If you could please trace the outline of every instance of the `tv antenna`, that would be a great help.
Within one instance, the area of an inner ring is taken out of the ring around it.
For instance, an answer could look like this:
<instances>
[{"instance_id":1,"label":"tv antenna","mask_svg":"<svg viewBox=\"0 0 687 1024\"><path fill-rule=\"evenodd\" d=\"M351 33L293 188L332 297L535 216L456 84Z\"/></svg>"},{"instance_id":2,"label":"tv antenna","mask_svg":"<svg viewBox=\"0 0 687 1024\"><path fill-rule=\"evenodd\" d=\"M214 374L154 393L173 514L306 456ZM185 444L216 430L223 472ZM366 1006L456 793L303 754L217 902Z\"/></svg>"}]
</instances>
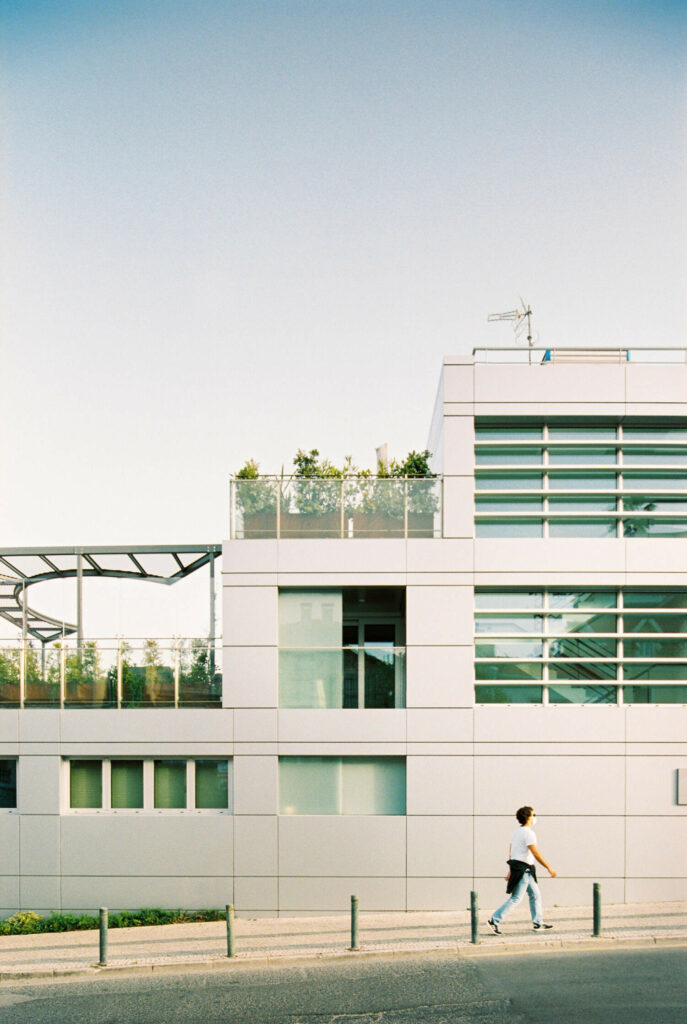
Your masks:
<instances>
[{"instance_id":1,"label":"tv antenna","mask_svg":"<svg viewBox=\"0 0 687 1024\"><path fill-rule=\"evenodd\" d=\"M521 308L500 313L490 314L487 318L488 322L503 321L514 321L514 332L517 340L520 341L525 331L529 348L533 348L533 341L531 324L532 312L531 308L520 296Z\"/></svg>"}]
</instances>

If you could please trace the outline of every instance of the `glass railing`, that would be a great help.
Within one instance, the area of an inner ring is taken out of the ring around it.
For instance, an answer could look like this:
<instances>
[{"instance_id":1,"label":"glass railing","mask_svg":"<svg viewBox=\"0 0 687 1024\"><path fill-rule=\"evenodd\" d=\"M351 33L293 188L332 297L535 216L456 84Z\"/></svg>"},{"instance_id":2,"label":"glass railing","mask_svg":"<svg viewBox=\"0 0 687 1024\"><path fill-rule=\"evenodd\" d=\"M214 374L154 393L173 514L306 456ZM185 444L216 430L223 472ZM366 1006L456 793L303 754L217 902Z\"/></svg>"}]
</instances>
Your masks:
<instances>
[{"instance_id":1,"label":"glass railing","mask_svg":"<svg viewBox=\"0 0 687 1024\"><path fill-rule=\"evenodd\" d=\"M405 647L375 646L362 647L279 649L279 707L302 708L405 708Z\"/></svg>"},{"instance_id":2,"label":"glass railing","mask_svg":"<svg viewBox=\"0 0 687 1024\"><path fill-rule=\"evenodd\" d=\"M6 644L0 648L0 707L113 708L172 707L220 707L222 698L221 642L202 639L84 639L80 645L72 637L52 644Z\"/></svg>"},{"instance_id":3,"label":"glass railing","mask_svg":"<svg viewBox=\"0 0 687 1024\"><path fill-rule=\"evenodd\" d=\"M287 539L308 537L333 538L429 538L441 536L442 478L386 478L370 477L342 479L264 477L253 480L232 479L230 537L234 539L280 538Z\"/></svg>"}]
</instances>

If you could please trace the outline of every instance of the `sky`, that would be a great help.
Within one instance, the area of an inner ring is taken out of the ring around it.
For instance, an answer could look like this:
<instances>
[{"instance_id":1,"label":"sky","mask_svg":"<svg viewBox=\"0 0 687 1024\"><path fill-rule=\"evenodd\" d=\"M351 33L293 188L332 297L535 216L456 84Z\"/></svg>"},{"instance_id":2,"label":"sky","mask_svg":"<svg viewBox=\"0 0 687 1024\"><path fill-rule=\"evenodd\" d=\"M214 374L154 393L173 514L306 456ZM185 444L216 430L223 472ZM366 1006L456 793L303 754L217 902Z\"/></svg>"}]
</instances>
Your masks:
<instances>
[{"instance_id":1,"label":"sky","mask_svg":"<svg viewBox=\"0 0 687 1024\"><path fill-rule=\"evenodd\" d=\"M13 545L219 542L228 535L228 479L250 457L266 472L288 471L298 447L373 467L376 447L386 441L394 457L425 447L443 355L513 341L511 325L487 323L487 315L529 302L539 345L687 345L687 3L469 0L0 0L0 225L0 363L3 384L0 420L0 543Z\"/></svg>"}]
</instances>

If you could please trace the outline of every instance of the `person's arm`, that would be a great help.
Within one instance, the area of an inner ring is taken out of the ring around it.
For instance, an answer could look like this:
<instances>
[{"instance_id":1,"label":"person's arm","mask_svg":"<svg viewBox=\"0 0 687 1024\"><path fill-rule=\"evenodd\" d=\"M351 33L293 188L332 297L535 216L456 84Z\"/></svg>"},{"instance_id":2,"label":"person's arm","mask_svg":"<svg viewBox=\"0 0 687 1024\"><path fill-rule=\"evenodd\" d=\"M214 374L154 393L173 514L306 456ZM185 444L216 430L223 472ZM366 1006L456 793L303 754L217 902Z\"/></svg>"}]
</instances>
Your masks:
<instances>
[{"instance_id":1,"label":"person's arm","mask_svg":"<svg viewBox=\"0 0 687 1024\"><path fill-rule=\"evenodd\" d=\"M505 881L508 882L511 874L510 865L509 865L507 874L505 877ZM511 844L509 844L508 851L508 860L512 859L511 858L512 849Z\"/></svg>"},{"instance_id":2,"label":"person's arm","mask_svg":"<svg viewBox=\"0 0 687 1024\"><path fill-rule=\"evenodd\" d=\"M539 852L536 845L533 844L527 847L537 861L545 868L547 869L551 877L554 878L557 876L557 872L553 870Z\"/></svg>"}]
</instances>

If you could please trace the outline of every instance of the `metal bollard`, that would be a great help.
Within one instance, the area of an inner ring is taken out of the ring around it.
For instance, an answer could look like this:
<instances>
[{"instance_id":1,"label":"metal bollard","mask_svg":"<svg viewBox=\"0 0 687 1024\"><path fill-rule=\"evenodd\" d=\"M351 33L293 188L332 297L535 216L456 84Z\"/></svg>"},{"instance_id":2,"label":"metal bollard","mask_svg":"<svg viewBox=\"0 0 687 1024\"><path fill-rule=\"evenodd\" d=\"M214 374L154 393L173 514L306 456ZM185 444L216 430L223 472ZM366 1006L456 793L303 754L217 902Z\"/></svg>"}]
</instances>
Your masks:
<instances>
[{"instance_id":1,"label":"metal bollard","mask_svg":"<svg viewBox=\"0 0 687 1024\"><path fill-rule=\"evenodd\" d=\"M108 928L108 909L102 906L99 911L99 957L98 966L107 966L107 950Z\"/></svg>"},{"instance_id":2,"label":"metal bollard","mask_svg":"<svg viewBox=\"0 0 687 1024\"><path fill-rule=\"evenodd\" d=\"M595 938L601 935L601 888L600 883L593 883L593 934Z\"/></svg>"},{"instance_id":3,"label":"metal bollard","mask_svg":"<svg viewBox=\"0 0 687 1024\"><path fill-rule=\"evenodd\" d=\"M351 899L351 950L358 950L358 897L352 894Z\"/></svg>"},{"instance_id":4,"label":"metal bollard","mask_svg":"<svg viewBox=\"0 0 687 1024\"><path fill-rule=\"evenodd\" d=\"M477 892L473 890L470 894L471 933L471 944L480 944L479 934L478 915L478 896Z\"/></svg>"},{"instance_id":5,"label":"metal bollard","mask_svg":"<svg viewBox=\"0 0 687 1024\"><path fill-rule=\"evenodd\" d=\"M234 921L234 909L233 905L226 905L226 917L227 939L227 957L231 958L235 956L235 944Z\"/></svg>"}]
</instances>

